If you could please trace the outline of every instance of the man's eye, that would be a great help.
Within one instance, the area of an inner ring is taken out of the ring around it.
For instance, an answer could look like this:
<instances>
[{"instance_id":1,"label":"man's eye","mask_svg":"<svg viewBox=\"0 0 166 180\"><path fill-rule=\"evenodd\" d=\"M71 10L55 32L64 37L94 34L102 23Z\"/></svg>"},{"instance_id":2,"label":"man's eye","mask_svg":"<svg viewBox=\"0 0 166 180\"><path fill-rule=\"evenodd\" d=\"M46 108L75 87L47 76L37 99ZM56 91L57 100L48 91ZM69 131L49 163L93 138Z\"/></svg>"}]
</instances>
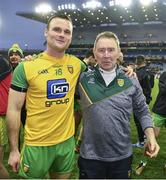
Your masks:
<instances>
[{"instance_id":1,"label":"man's eye","mask_svg":"<svg viewBox=\"0 0 166 180\"><path fill-rule=\"evenodd\" d=\"M116 50L114 48L110 48L109 50L108 48L108 52L112 52Z\"/></svg>"},{"instance_id":2,"label":"man's eye","mask_svg":"<svg viewBox=\"0 0 166 180\"><path fill-rule=\"evenodd\" d=\"M54 28L53 30L56 32L61 32L61 29L59 28Z\"/></svg>"},{"instance_id":3,"label":"man's eye","mask_svg":"<svg viewBox=\"0 0 166 180\"><path fill-rule=\"evenodd\" d=\"M106 50L103 49L99 49L98 52L102 53Z\"/></svg>"},{"instance_id":4,"label":"man's eye","mask_svg":"<svg viewBox=\"0 0 166 180\"><path fill-rule=\"evenodd\" d=\"M71 33L71 31L67 30L63 32L66 32L64 33L70 35Z\"/></svg>"}]
</instances>

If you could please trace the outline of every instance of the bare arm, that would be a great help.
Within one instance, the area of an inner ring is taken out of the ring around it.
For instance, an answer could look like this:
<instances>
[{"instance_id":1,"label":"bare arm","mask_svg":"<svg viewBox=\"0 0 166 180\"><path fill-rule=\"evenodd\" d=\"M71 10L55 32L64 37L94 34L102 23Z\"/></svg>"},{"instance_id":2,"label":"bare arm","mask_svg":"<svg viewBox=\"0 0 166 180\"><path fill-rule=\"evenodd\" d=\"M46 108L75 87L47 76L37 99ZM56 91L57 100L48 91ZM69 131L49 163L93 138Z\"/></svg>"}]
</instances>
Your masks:
<instances>
[{"instance_id":1,"label":"bare arm","mask_svg":"<svg viewBox=\"0 0 166 180\"><path fill-rule=\"evenodd\" d=\"M144 130L146 131L145 132L147 139L147 141L145 145L145 155L151 157L149 158L156 157L158 153L160 148L158 144L157 143L155 136L154 129L152 128L148 128Z\"/></svg>"},{"instance_id":2,"label":"bare arm","mask_svg":"<svg viewBox=\"0 0 166 180\"><path fill-rule=\"evenodd\" d=\"M18 148L18 142L20 126L20 117L21 109L23 105L25 98L26 93L20 92L10 89L9 94L8 104L7 115L7 128L9 141L10 149L10 153L8 162L12 167L13 171L16 172L18 171L18 167L19 161L20 156Z\"/></svg>"}]
</instances>

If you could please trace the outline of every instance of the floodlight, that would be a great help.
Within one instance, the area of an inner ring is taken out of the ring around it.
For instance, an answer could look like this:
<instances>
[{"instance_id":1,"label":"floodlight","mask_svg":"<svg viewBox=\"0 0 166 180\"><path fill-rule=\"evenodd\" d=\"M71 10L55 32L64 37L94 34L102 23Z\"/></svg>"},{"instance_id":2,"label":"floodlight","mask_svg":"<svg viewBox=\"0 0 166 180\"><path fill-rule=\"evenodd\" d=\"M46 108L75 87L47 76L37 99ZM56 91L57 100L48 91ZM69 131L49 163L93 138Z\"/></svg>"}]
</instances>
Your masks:
<instances>
[{"instance_id":1,"label":"floodlight","mask_svg":"<svg viewBox=\"0 0 166 180\"><path fill-rule=\"evenodd\" d=\"M90 0L92 1L87 1L87 2L82 4L83 8L92 9L98 8L101 7L102 4L100 4L102 3L95 0Z\"/></svg>"},{"instance_id":2,"label":"floodlight","mask_svg":"<svg viewBox=\"0 0 166 180\"><path fill-rule=\"evenodd\" d=\"M73 10L76 9L76 5L74 4L63 4L58 6L58 10L71 9Z\"/></svg>"},{"instance_id":3,"label":"floodlight","mask_svg":"<svg viewBox=\"0 0 166 180\"><path fill-rule=\"evenodd\" d=\"M62 3L61 8L63 11L64 9L64 5Z\"/></svg>"},{"instance_id":4,"label":"floodlight","mask_svg":"<svg viewBox=\"0 0 166 180\"><path fill-rule=\"evenodd\" d=\"M151 2L152 4L152 0L140 0L140 2L141 4L146 6L150 4Z\"/></svg>"},{"instance_id":5,"label":"floodlight","mask_svg":"<svg viewBox=\"0 0 166 180\"><path fill-rule=\"evenodd\" d=\"M133 0L124 0L126 1L122 0L115 0L115 4L118 5L120 5L124 7L129 7L132 1Z\"/></svg>"},{"instance_id":6,"label":"floodlight","mask_svg":"<svg viewBox=\"0 0 166 180\"><path fill-rule=\"evenodd\" d=\"M76 5L75 4L71 4L71 8L72 10L76 9Z\"/></svg>"},{"instance_id":7,"label":"floodlight","mask_svg":"<svg viewBox=\"0 0 166 180\"><path fill-rule=\"evenodd\" d=\"M115 2L116 1L113 0L109 1L109 5L112 6L116 5L115 4Z\"/></svg>"},{"instance_id":8,"label":"floodlight","mask_svg":"<svg viewBox=\"0 0 166 180\"><path fill-rule=\"evenodd\" d=\"M35 12L38 13L42 13L46 14L51 12L52 10L52 9L51 5L44 3L39 5L35 8Z\"/></svg>"},{"instance_id":9,"label":"floodlight","mask_svg":"<svg viewBox=\"0 0 166 180\"><path fill-rule=\"evenodd\" d=\"M64 6L66 10L68 7L68 5L66 4Z\"/></svg>"}]
</instances>

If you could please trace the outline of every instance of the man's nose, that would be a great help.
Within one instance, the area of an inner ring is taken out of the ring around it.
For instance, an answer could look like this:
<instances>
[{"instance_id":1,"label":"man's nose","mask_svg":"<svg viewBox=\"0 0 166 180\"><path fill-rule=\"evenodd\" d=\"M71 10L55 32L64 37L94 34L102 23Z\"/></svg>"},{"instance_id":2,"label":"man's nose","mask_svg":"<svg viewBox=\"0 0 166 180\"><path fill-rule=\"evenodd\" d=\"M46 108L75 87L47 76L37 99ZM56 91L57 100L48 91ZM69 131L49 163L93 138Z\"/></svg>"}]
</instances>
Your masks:
<instances>
[{"instance_id":1,"label":"man's nose","mask_svg":"<svg viewBox=\"0 0 166 180\"><path fill-rule=\"evenodd\" d=\"M59 35L64 37L64 33L65 35L64 31L61 31L59 34Z\"/></svg>"},{"instance_id":2,"label":"man's nose","mask_svg":"<svg viewBox=\"0 0 166 180\"><path fill-rule=\"evenodd\" d=\"M105 50L104 55L105 57L109 57L110 56L110 52L107 50Z\"/></svg>"}]
</instances>

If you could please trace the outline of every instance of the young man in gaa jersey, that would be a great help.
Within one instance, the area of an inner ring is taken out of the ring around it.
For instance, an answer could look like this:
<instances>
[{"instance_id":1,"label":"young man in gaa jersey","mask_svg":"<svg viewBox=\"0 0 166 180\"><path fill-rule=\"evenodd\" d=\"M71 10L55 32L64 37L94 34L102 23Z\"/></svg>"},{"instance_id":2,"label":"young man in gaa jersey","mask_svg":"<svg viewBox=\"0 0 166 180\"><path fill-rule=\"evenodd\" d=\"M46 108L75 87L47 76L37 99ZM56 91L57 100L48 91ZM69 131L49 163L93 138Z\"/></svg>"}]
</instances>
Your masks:
<instances>
[{"instance_id":1,"label":"young man in gaa jersey","mask_svg":"<svg viewBox=\"0 0 166 180\"><path fill-rule=\"evenodd\" d=\"M71 55L65 54L65 51L69 46L71 42L73 27L71 19L64 15L52 17L48 22L47 28L44 33L47 43L47 49L34 61L27 61L19 64L16 68L14 73L9 95L9 102L7 116L7 124L10 146L10 153L8 162L14 172L19 172L19 175L24 178L44 178L49 171L50 178L65 179L69 178L73 168L74 158L74 150L75 146L74 139L74 96L77 80L81 72L85 70L86 66L77 58ZM18 149L18 139L20 124L20 112L24 101L26 97L26 103L27 115L25 129L24 145L21 155L21 157Z\"/></svg>"}]
</instances>

